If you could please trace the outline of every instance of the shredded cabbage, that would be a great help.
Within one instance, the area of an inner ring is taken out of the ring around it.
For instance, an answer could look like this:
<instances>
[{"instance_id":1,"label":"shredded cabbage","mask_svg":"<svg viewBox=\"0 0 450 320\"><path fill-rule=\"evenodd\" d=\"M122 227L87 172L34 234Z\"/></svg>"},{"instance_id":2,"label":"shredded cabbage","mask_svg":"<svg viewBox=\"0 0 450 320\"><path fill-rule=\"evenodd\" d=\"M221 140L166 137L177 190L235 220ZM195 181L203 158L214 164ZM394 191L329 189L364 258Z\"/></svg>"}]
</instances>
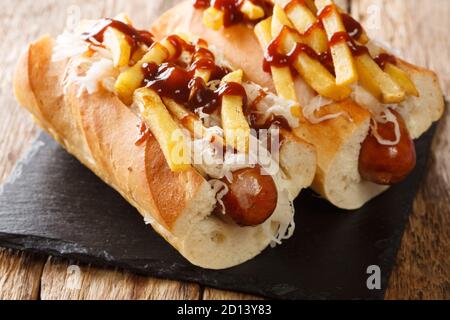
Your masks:
<instances>
[{"instance_id":1,"label":"shredded cabbage","mask_svg":"<svg viewBox=\"0 0 450 320\"><path fill-rule=\"evenodd\" d=\"M212 179L208 181L211 186L214 193L217 201L221 207L222 214L226 215L226 209L222 199L229 191L227 184L220 180L214 179Z\"/></svg>"},{"instance_id":2,"label":"shredded cabbage","mask_svg":"<svg viewBox=\"0 0 450 320\"><path fill-rule=\"evenodd\" d=\"M288 122L291 128L297 128L300 124L299 120L292 112L292 108L299 106L296 102L287 100L280 97L269 92L265 89L260 86L253 83L245 82L243 86L247 94L249 102L253 102L260 97L262 91L266 95L261 99L256 107L260 114L264 115L266 120L272 115L284 117Z\"/></svg>"},{"instance_id":3,"label":"shredded cabbage","mask_svg":"<svg viewBox=\"0 0 450 320\"><path fill-rule=\"evenodd\" d=\"M331 114L326 115L318 118L315 113L325 106L333 103L333 101L318 95L312 99L307 105L303 107L303 114L307 120L313 124L317 124L321 122L337 118L343 116L347 116L346 112L342 112Z\"/></svg>"}]
</instances>

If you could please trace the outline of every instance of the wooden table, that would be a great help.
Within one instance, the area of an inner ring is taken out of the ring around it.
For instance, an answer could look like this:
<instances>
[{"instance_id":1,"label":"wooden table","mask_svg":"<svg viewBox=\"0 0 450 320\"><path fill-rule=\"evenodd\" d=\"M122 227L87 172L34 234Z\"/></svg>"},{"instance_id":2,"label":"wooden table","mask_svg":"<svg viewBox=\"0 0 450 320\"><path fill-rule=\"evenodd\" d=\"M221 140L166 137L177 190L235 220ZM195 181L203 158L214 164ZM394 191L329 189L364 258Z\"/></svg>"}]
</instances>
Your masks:
<instances>
[{"instance_id":1,"label":"wooden table","mask_svg":"<svg viewBox=\"0 0 450 320\"><path fill-rule=\"evenodd\" d=\"M0 50L0 183L10 174L15 164L37 134L38 130L26 112L17 106L11 90L11 75L18 56L28 42L45 33L58 34L68 25L79 18L95 18L113 15L120 12L127 12L139 27L146 28L162 12L178 0L131 0L109 1L73 0L68 1L46 0L21 0L4 3L0 12L0 29L2 33ZM67 261L0 249L0 298L11 299L228 299L255 298L249 296L206 288L197 285L137 276L124 271L101 269L82 265L77 268L77 261ZM424 183L416 199L414 206L387 292L387 299L450 299L450 119L448 111L440 124L433 148L433 154ZM397 48L408 60L438 72L447 97L450 89L450 74L449 70L450 44L448 40L450 5L450 0L345 0L340 2L365 24L370 34ZM77 288L66 284L73 281L73 271L80 276Z\"/></svg>"}]
</instances>

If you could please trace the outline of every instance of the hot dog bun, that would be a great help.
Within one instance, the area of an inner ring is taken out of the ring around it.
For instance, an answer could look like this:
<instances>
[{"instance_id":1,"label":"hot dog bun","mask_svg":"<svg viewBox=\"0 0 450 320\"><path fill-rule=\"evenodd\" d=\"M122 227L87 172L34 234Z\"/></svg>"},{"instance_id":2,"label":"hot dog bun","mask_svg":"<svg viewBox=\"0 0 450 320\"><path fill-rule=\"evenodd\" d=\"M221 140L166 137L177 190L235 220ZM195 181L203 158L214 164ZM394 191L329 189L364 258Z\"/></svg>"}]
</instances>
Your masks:
<instances>
[{"instance_id":1,"label":"hot dog bun","mask_svg":"<svg viewBox=\"0 0 450 320\"><path fill-rule=\"evenodd\" d=\"M141 213L146 221L187 259L192 263L205 268L218 269L227 268L245 262L260 253L274 238L280 223L286 223L286 211L292 217L288 194L278 195L277 206L272 216L264 223L255 227L241 227L212 214L216 201L215 196L209 183L194 169L179 173L175 173L170 170L158 143L152 135L140 146L134 145L140 130L136 127L141 120L113 94L103 89L91 94L84 92L80 94L79 85L76 81L69 81L79 76L77 57L66 59L58 62L52 61L52 53L55 42L50 36L45 36L30 45L19 61L14 78L14 89L17 100L31 112L39 125L72 154L118 192ZM313 148L306 144L294 144L294 150L306 150L304 160L308 163L296 171L304 175L300 180L302 184L307 184L314 177L315 155ZM295 191L300 189L298 183Z\"/></svg>"},{"instance_id":2,"label":"hot dog bun","mask_svg":"<svg viewBox=\"0 0 450 320\"><path fill-rule=\"evenodd\" d=\"M386 190L387 186L382 186L362 180L358 170L358 161L362 143L369 133L370 127L370 114L362 107L353 101L347 100L322 109L324 113L331 110L339 112L344 110L354 121L348 121L342 117L317 124L312 124L304 120L295 132L300 137L311 143L316 147L318 156L318 164L317 173L312 185L313 189L326 198L336 206L345 209L357 209L374 197ZM159 37L177 30L187 30L205 39L224 53L226 59L235 67L242 68L250 80L274 91L274 86L270 75L264 72L262 67L263 53L251 27L240 24L218 31L208 29L202 22L202 11L194 9L190 2L186 1L171 9L159 18L153 25L152 32ZM444 109L444 102L442 93L437 77L433 72L412 65L398 59L398 66L410 75L420 93L420 97L410 97L403 103L401 112L412 138L418 138L436 121L442 116ZM296 83L296 90L301 104L305 104L316 94L297 76ZM373 46L370 51L382 49Z\"/></svg>"}]
</instances>

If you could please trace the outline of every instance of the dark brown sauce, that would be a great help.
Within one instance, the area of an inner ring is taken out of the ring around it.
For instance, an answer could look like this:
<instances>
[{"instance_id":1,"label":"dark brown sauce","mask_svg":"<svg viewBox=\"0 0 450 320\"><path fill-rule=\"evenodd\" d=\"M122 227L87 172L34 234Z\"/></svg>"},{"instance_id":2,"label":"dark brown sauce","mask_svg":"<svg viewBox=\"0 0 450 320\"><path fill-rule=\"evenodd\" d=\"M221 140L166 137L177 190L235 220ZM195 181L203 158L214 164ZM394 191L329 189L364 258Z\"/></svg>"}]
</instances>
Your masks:
<instances>
[{"instance_id":1,"label":"dark brown sauce","mask_svg":"<svg viewBox=\"0 0 450 320\"><path fill-rule=\"evenodd\" d=\"M342 20L346 30L351 37L356 40L360 39L364 31L364 30L362 26L359 22L349 15L345 13L341 14Z\"/></svg>"},{"instance_id":2,"label":"dark brown sauce","mask_svg":"<svg viewBox=\"0 0 450 320\"><path fill-rule=\"evenodd\" d=\"M144 85L156 91L160 96L172 99L193 111L199 108L203 108L203 112L211 114L219 108L224 95L241 96L243 100L243 108L246 109L247 101L247 96L245 90L241 84L231 82L221 85L217 90L213 90L208 87L202 78L195 77L195 70L187 70L171 62L159 65L153 64L143 64L144 80Z\"/></svg>"},{"instance_id":3,"label":"dark brown sauce","mask_svg":"<svg viewBox=\"0 0 450 320\"><path fill-rule=\"evenodd\" d=\"M317 29L325 30L323 24L321 20L318 20L308 28L308 29L304 34L305 36L309 36L310 35Z\"/></svg>"},{"instance_id":4,"label":"dark brown sauce","mask_svg":"<svg viewBox=\"0 0 450 320\"><path fill-rule=\"evenodd\" d=\"M172 45L175 49L175 53L173 55L173 60L175 60L179 58L184 50L185 50L191 53L196 49L193 45L189 44L177 35L171 35L167 37L167 39Z\"/></svg>"},{"instance_id":5,"label":"dark brown sauce","mask_svg":"<svg viewBox=\"0 0 450 320\"><path fill-rule=\"evenodd\" d=\"M108 27L113 28L123 33L132 48L132 51L135 51L139 45L143 44L149 47L154 43L153 36L150 32L143 30L138 30L127 24L120 21L115 20L107 18L98 22L94 27L92 31L83 33L82 38L87 41L92 41L94 38L97 42L102 43L104 39L104 34Z\"/></svg>"},{"instance_id":6,"label":"dark brown sauce","mask_svg":"<svg viewBox=\"0 0 450 320\"><path fill-rule=\"evenodd\" d=\"M263 68L265 72L270 72L271 67L286 67L288 66L292 68L292 66L295 61L300 53L306 53L309 57L322 63L330 72L334 73L334 69L330 52L325 52L318 55L315 50L305 44L297 43L295 47L287 54L280 53L281 42L287 32L298 33L297 31L285 25L282 30L278 36L270 43L265 53Z\"/></svg>"},{"instance_id":7,"label":"dark brown sauce","mask_svg":"<svg viewBox=\"0 0 450 320\"><path fill-rule=\"evenodd\" d=\"M211 0L194 0L194 4L193 4L196 9L204 9L209 8L211 4Z\"/></svg>"},{"instance_id":8,"label":"dark brown sauce","mask_svg":"<svg viewBox=\"0 0 450 320\"><path fill-rule=\"evenodd\" d=\"M257 107L261 102L267 95L267 94L264 90L260 89L258 93L258 95L254 101L250 105L248 110L251 112L257 109Z\"/></svg>"},{"instance_id":9,"label":"dark brown sauce","mask_svg":"<svg viewBox=\"0 0 450 320\"><path fill-rule=\"evenodd\" d=\"M215 62L215 56L210 50L206 49L208 43L204 40L200 39L196 46L188 43L179 37L174 35L167 38L175 48L176 52L171 62L165 63L158 66L154 64L146 64L143 66L144 76L144 85L157 91L159 95L172 99L193 111L199 108L203 108L203 112L211 114L219 108L224 95L241 96L243 100L243 107L245 112L247 104L247 96L244 87L237 83L226 83L221 85L216 91L209 88L203 79L195 76L195 70L207 70L211 72L210 81L220 80L231 71L229 69L219 66ZM175 62L184 51L189 51L192 55L192 59L189 66L184 68Z\"/></svg>"},{"instance_id":10,"label":"dark brown sauce","mask_svg":"<svg viewBox=\"0 0 450 320\"><path fill-rule=\"evenodd\" d=\"M322 21L322 20L330 15L336 8L334 4L332 4L324 7L318 14L318 19Z\"/></svg>"},{"instance_id":11,"label":"dark brown sauce","mask_svg":"<svg viewBox=\"0 0 450 320\"><path fill-rule=\"evenodd\" d=\"M215 8L224 12L224 27L226 28L236 24L242 23L245 19L244 14L240 11L243 1L239 0L217 0L213 2Z\"/></svg>"},{"instance_id":12,"label":"dark brown sauce","mask_svg":"<svg viewBox=\"0 0 450 320\"><path fill-rule=\"evenodd\" d=\"M295 6L300 5L307 7L307 6L304 0L292 0L286 4L283 9L286 12L290 12L293 8L294 10Z\"/></svg>"},{"instance_id":13,"label":"dark brown sauce","mask_svg":"<svg viewBox=\"0 0 450 320\"><path fill-rule=\"evenodd\" d=\"M355 56L360 56L365 54L369 54L369 51L367 47L360 45L357 44L347 32L339 32L335 34L334 34L329 43L330 47L342 42L346 42L350 49L354 57Z\"/></svg>"},{"instance_id":14,"label":"dark brown sauce","mask_svg":"<svg viewBox=\"0 0 450 320\"><path fill-rule=\"evenodd\" d=\"M354 41L360 38L363 32L362 26L355 20L350 16L346 14L341 14L342 19L346 30L346 32L339 32L334 34L331 38L329 42L329 46L330 48L338 43L346 42L352 52L353 56L360 56L370 52L366 47L358 44ZM319 12L318 17L319 21L323 21L323 19L327 17L335 10L337 10L336 6L332 4L325 7Z\"/></svg>"},{"instance_id":15,"label":"dark brown sauce","mask_svg":"<svg viewBox=\"0 0 450 320\"><path fill-rule=\"evenodd\" d=\"M373 60L381 67L379 68L384 69L387 63L389 63L395 65L397 64L397 60L395 56L389 54L383 53L377 57Z\"/></svg>"},{"instance_id":16,"label":"dark brown sauce","mask_svg":"<svg viewBox=\"0 0 450 320\"><path fill-rule=\"evenodd\" d=\"M287 130L291 130L289 123L284 117L280 116L271 115L269 118L265 119L265 115L258 112L258 106L261 102L268 94L263 90L259 90L259 94L249 106L247 110L247 118L251 128L258 130L263 129L270 129L272 125L274 125Z\"/></svg>"},{"instance_id":17,"label":"dark brown sauce","mask_svg":"<svg viewBox=\"0 0 450 320\"><path fill-rule=\"evenodd\" d=\"M241 0L217 0L213 1L207 0L194 0L194 7L197 9L206 9L212 6L218 10L222 11L224 14L224 26L225 28L241 23L255 23L259 21L249 21L241 11L241 8L244 2ZM258 6L262 7L265 13L263 18L267 17L272 14L273 8L273 4L265 0L249 0L254 4Z\"/></svg>"},{"instance_id":18,"label":"dark brown sauce","mask_svg":"<svg viewBox=\"0 0 450 320\"><path fill-rule=\"evenodd\" d=\"M149 129L145 123L146 122L141 121L138 126L139 130L139 135L136 141L135 140L135 145L138 146L142 145L148 138L152 135Z\"/></svg>"},{"instance_id":19,"label":"dark brown sauce","mask_svg":"<svg viewBox=\"0 0 450 320\"><path fill-rule=\"evenodd\" d=\"M324 28L322 20L330 15L333 11L338 9L333 5L328 5L321 10L318 15L318 21L311 26L303 35L296 30L285 25L281 32L276 38L272 40L265 52L263 67L264 71L270 73L272 67L290 67L293 72L295 72L293 65L300 53L305 53L311 58L321 63L331 74L335 75L334 64L330 48L341 42L346 42L350 49L354 57L359 56L370 53L366 46L360 45L355 41L360 38L363 33L363 28L358 22L348 15L342 14L344 24L347 32L339 32L333 35L328 44L328 50L319 54L313 49L304 43L297 43L295 47L287 54L282 54L280 48L282 40L287 33L297 34L300 38L308 35L318 28ZM288 12L292 6L299 4L306 6L305 0L293 0L286 5L285 10ZM381 57L380 62L384 61L385 57Z\"/></svg>"},{"instance_id":20,"label":"dark brown sauce","mask_svg":"<svg viewBox=\"0 0 450 320\"><path fill-rule=\"evenodd\" d=\"M263 129L267 130L274 126L290 131L292 130L287 119L282 116L276 115L271 115L263 122L261 122L260 115L256 113L251 113L248 117L248 118L250 125L253 129L259 130L263 130Z\"/></svg>"}]
</instances>

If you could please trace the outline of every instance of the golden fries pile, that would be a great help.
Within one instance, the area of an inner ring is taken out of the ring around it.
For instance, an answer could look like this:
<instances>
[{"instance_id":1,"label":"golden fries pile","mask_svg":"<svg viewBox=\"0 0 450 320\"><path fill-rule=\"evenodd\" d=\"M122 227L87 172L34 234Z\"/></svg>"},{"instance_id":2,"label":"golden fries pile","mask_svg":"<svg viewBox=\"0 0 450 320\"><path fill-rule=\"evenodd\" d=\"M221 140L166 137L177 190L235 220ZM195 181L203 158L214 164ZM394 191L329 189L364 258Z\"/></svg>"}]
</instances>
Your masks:
<instances>
[{"instance_id":1,"label":"golden fries pile","mask_svg":"<svg viewBox=\"0 0 450 320\"><path fill-rule=\"evenodd\" d=\"M274 5L273 16L262 21L255 26L255 33L262 47L266 52L266 59L274 54L271 50L276 46L276 54L283 55L290 59L290 66L271 65L271 71L277 94L284 98L298 102L294 88L294 82L291 67L319 94L324 97L339 101L349 97L352 91L350 86L358 82L382 103L388 104L403 102L407 94L417 96L418 92L408 74L394 64L387 62L382 69L370 54L368 49L364 46L369 40L363 29L357 38L351 38L344 23L344 17L340 8L331 0L300 1L282 0L276 0ZM328 69L322 58L331 56L333 70Z\"/></svg>"},{"instance_id":2,"label":"golden fries pile","mask_svg":"<svg viewBox=\"0 0 450 320\"><path fill-rule=\"evenodd\" d=\"M139 59L134 60L132 49L124 34L111 26L105 30L102 45L111 51L115 68L122 70L115 83L115 91L122 102L129 106L134 105L138 107L139 113L149 129L160 145L171 171L186 171L192 166L191 139L200 139L206 136L207 129L199 118L183 104L176 102L173 98L161 95L154 89L145 85L145 66L151 64L159 66L166 62L176 63L177 59L181 59L180 50L169 36L147 48L145 47L139 48ZM214 143L222 146L228 146L241 153L248 153L250 137L250 128L243 110L243 97L225 93L221 97L220 115L224 134L224 138L217 136ZM241 84L243 79L242 69L229 73L221 79L221 87L231 83ZM197 68L194 74L194 78L201 78L206 84L210 81L211 70L203 68ZM121 21L131 26L129 18L121 17ZM182 35L175 36L190 44L189 39ZM206 48L207 44L199 41L197 47ZM185 54L190 54L193 59L193 53L186 50ZM246 9L251 11L251 7L245 7Z\"/></svg>"}]
</instances>

